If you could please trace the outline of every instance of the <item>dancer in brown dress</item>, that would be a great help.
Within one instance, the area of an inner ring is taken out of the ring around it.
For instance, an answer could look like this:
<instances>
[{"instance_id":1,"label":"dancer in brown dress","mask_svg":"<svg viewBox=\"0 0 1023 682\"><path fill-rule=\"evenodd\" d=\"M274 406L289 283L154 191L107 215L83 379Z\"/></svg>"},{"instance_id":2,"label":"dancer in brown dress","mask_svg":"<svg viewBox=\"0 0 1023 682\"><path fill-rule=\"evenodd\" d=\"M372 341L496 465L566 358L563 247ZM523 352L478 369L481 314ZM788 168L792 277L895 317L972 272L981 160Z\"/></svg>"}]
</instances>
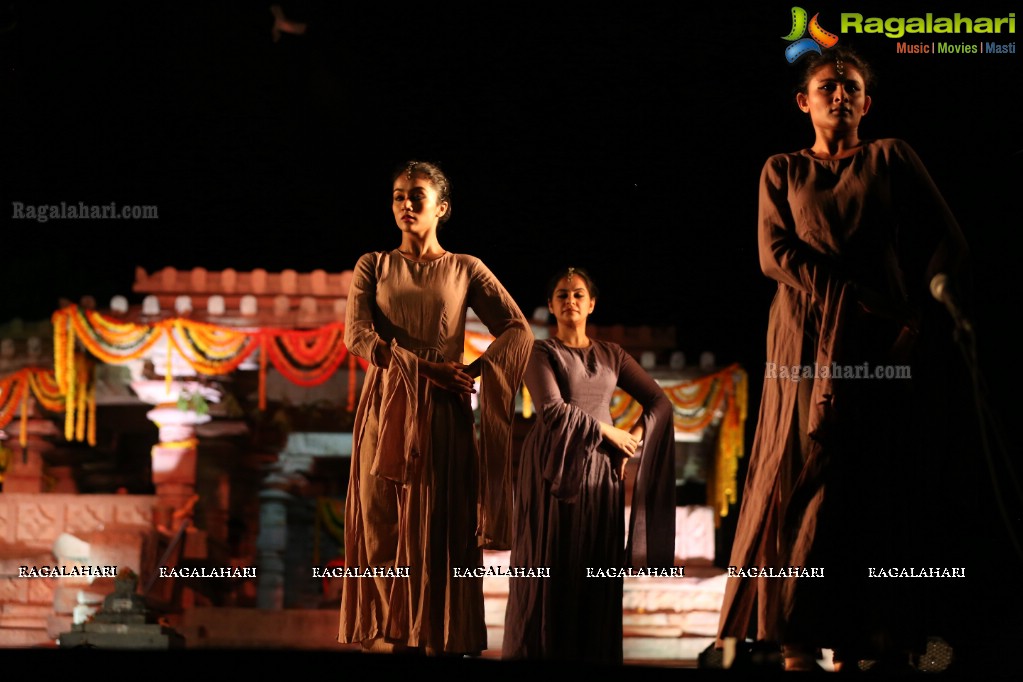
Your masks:
<instances>
[{"instance_id":1,"label":"dancer in brown dress","mask_svg":"<svg viewBox=\"0 0 1023 682\"><path fill-rule=\"evenodd\" d=\"M899 139L861 140L858 124L870 108L870 68L854 51L836 48L810 58L796 101L815 127L816 139L811 149L769 157L762 171L759 206L759 248L762 271L779 284L770 310L765 377L758 422L729 566L743 567L798 567L822 569L824 577L729 577L717 640L750 638L782 645L786 670L815 669L814 657L821 647L834 649L838 668L854 660L896 654L909 644L900 638L897 581L868 580L868 568L921 557L907 556L898 533L904 508L911 457L899 416L908 414L919 366L913 367L921 345L922 313L935 303L927 294L931 278L940 272L956 273L967 251L958 225L914 149ZM889 373L888 378L849 377L856 368Z\"/></svg>"},{"instance_id":2,"label":"dancer in brown dress","mask_svg":"<svg viewBox=\"0 0 1023 682\"><path fill-rule=\"evenodd\" d=\"M412 161L393 176L392 209L403 239L397 250L364 254L356 264L347 303L345 341L353 353L370 361L353 428L353 455L345 512L345 554L347 566L364 575L344 577L338 641L376 651L419 650L429 654L480 654L487 646L481 577L456 577L454 570L482 566L481 549L510 547L510 454L515 400L533 338L528 322L500 282L477 257L447 252L438 243L437 229L451 213L449 182L436 165ZM462 364L466 315L470 306L496 338L486 352L469 366ZM480 378L478 437L470 402L476 376ZM407 569L407 578L394 569Z\"/></svg>"},{"instance_id":3,"label":"dancer in brown dress","mask_svg":"<svg viewBox=\"0 0 1023 682\"><path fill-rule=\"evenodd\" d=\"M558 320L556 336L535 342L524 381L536 408L536 420L524 442L516 489L514 537L510 565L527 569L548 567L549 578L510 578L502 655L506 658L566 659L621 663L623 655L623 580L621 576L593 577L587 574L630 566L668 568L674 564L674 515L675 503L674 434L671 405L660 386L619 345L587 337L586 322L595 305L597 292L591 278L582 269L570 268L553 279L548 292L548 307ZM610 400L617 385L643 406L643 416L626 428L615 427L610 416ZM639 457L626 544L624 473L628 458Z\"/></svg>"}]
</instances>

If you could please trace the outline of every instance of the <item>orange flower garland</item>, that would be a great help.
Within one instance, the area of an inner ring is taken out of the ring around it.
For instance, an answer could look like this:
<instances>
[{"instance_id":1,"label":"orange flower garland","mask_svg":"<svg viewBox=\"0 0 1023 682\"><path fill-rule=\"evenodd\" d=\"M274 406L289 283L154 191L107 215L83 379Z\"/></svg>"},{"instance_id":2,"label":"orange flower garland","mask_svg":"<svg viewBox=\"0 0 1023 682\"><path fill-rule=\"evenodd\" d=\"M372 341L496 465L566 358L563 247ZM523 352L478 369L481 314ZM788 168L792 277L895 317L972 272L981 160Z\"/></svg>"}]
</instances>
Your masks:
<instances>
[{"instance_id":1,"label":"orange flower garland","mask_svg":"<svg viewBox=\"0 0 1023 682\"><path fill-rule=\"evenodd\" d=\"M58 384L53 370L43 369L26 369L28 381L30 389L38 402L46 409L53 412L61 412L64 408L64 396Z\"/></svg>"},{"instance_id":2,"label":"orange flower garland","mask_svg":"<svg viewBox=\"0 0 1023 682\"><path fill-rule=\"evenodd\" d=\"M184 319L173 320L167 330L172 343L179 353L197 372L207 375L225 375L232 372L258 348L258 341L252 334ZM177 330L178 334L170 333Z\"/></svg>"},{"instance_id":3,"label":"orange flower garland","mask_svg":"<svg viewBox=\"0 0 1023 682\"><path fill-rule=\"evenodd\" d=\"M344 326L340 323L334 323L313 331L273 330L263 330L262 334L267 338L264 346L274 367L293 383L304 386L319 385L331 376L349 353L343 342Z\"/></svg>"},{"instance_id":4,"label":"orange flower garland","mask_svg":"<svg viewBox=\"0 0 1023 682\"><path fill-rule=\"evenodd\" d=\"M0 429L11 422L23 399L28 387L28 383L26 379L26 374L29 370L23 369L0 380Z\"/></svg>"},{"instance_id":5,"label":"orange flower garland","mask_svg":"<svg viewBox=\"0 0 1023 682\"><path fill-rule=\"evenodd\" d=\"M0 380L0 429L12 422L16 410L20 411L20 429L19 442L24 448L27 444L28 399L30 395L35 398L44 409L55 412L65 411L67 405L66 396L60 391L54 370L32 367L26 367ZM76 387L76 394L83 397L78 400L79 414L75 423L75 433L80 441L88 437L90 444L95 444L95 404L94 389L88 381L91 374L88 368L84 366L74 375L87 379L86 384Z\"/></svg>"},{"instance_id":6,"label":"orange flower garland","mask_svg":"<svg viewBox=\"0 0 1023 682\"><path fill-rule=\"evenodd\" d=\"M627 424L632 425L642 413L642 406L624 391L620 389L616 388L612 395L610 403L610 411L612 419L615 425Z\"/></svg>"},{"instance_id":7,"label":"orange flower garland","mask_svg":"<svg viewBox=\"0 0 1023 682\"><path fill-rule=\"evenodd\" d=\"M71 328L76 339L93 355L108 364L120 364L130 360L141 358L160 338L165 331L166 322L155 325L142 325L131 323L120 323L112 320L95 311L81 310L76 306L69 306L65 311L71 322Z\"/></svg>"},{"instance_id":8,"label":"orange flower garland","mask_svg":"<svg viewBox=\"0 0 1023 682\"><path fill-rule=\"evenodd\" d=\"M744 432L747 415L747 393L748 387L746 373L737 367L732 375L730 391L733 397L728 403L721 425L717 446L714 477L715 489L715 502L717 506L717 519L727 516L730 506L736 503L738 492L737 482L738 470L738 460L744 456Z\"/></svg>"},{"instance_id":9,"label":"orange flower garland","mask_svg":"<svg viewBox=\"0 0 1023 682\"><path fill-rule=\"evenodd\" d=\"M84 311L73 305L54 313L55 372L67 404L65 435L70 440L79 429L74 421L75 407L78 403L75 381L74 347L77 340L90 353L107 364L118 364L143 357L164 334L168 335L167 382L171 381L170 361L173 349L198 373L209 375L227 374L235 370L256 350L260 348L260 408L265 407L265 373L268 361L289 380L302 386L312 386L324 382L333 374L349 354L343 340L344 325L333 323L316 330L260 329L245 331L217 326L180 318L163 320L151 325L119 322L94 311ZM350 382L349 404L354 406L355 382ZM357 358L352 366L368 367L368 363Z\"/></svg>"},{"instance_id":10,"label":"orange flower garland","mask_svg":"<svg viewBox=\"0 0 1023 682\"><path fill-rule=\"evenodd\" d=\"M737 502L737 483L738 459L744 456L744 431L747 414L747 374L736 364L709 375L663 388L673 407L673 420L676 433L700 433L710 425L718 415L722 415L713 470L713 500L718 519L727 515L731 504ZM611 404L611 415L615 424L635 422L643 408L621 389L615 389Z\"/></svg>"}]
</instances>

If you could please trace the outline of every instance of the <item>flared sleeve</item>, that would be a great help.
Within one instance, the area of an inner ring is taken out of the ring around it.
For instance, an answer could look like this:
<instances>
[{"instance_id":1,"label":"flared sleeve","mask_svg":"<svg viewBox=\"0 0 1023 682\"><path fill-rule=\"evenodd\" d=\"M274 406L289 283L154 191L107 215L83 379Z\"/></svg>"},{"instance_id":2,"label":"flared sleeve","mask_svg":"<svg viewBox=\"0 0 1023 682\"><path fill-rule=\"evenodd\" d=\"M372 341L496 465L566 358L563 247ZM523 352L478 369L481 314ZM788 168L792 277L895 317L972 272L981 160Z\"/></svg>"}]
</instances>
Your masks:
<instances>
[{"instance_id":1,"label":"flared sleeve","mask_svg":"<svg viewBox=\"0 0 1023 682\"><path fill-rule=\"evenodd\" d=\"M415 423L419 408L418 377L418 356L398 346L396 339L390 341L391 361L387 368L379 367L376 351L379 344L386 343L375 329L373 314L375 309L378 258L376 254L366 254L359 259L353 272L346 308L345 342L351 352L366 360L382 373L382 413L389 417L381 421L375 452L370 470L372 474L399 483L407 483L411 458L419 455L419 431Z\"/></svg>"},{"instance_id":2,"label":"flared sleeve","mask_svg":"<svg viewBox=\"0 0 1023 682\"><path fill-rule=\"evenodd\" d=\"M538 415L536 449L544 454L542 476L550 483L551 496L568 502L579 494L584 479L584 465L588 454L598 447L603 438L599 421L595 418L565 400L557 379L559 373L556 368L561 359L546 342L538 341L534 346L526 372L525 383Z\"/></svg>"},{"instance_id":3,"label":"flared sleeve","mask_svg":"<svg viewBox=\"0 0 1023 682\"><path fill-rule=\"evenodd\" d=\"M899 261L909 278L908 295L912 301L922 294L926 297L932 278L941 272L954 279L965 272L969 249L959 224L917 153L909 144L901 140L893 140L890 153L892 195L900 198L895 205L899 213Z\"/></svg>"},{"instance_id":4,"label":"flared sleeve","mask_svg":"<svg viewBox=\"0 0 1023 682\"><path fill-rule=\"evenodd\" d=\"M416 424L419 408L418 377L418 356L398 346L396 341L391 341L391 363L384 373L382 384L381 413L389 416L381 421L377 438L376 453L370 470L373 475L403 484L410 480L412 460L420 456L419 429Z\"/></svg>"},{"instance_id":5,"label":"flared sleeve","mask_svg":"<svg viewBox=\"0 0 1023 682\"><path fill-rule=\"evenodd\" d=\"M643 444L638 452L639 466L635 479L631 504L627 550L627 565L635 567L669 567L674 565L676 486L673 413L671 404L663 390L630 355L617 346L621 364L617 385L642 405Z\"/></svg>"},{"instance_id":6,"label":"flared sleeve","mask_svg":"<svg viewBox=\"0 0 1023 682\"><path fill-rule=\"evenodd\" d=\"M510 549L512 532L512 428L515 412L515 398L522 381L533 340L532 330L518 306L491 271L476 258L470 280L469 305L495 338L479 360L480 377L479 388L480 423L479 428L480 468L479 508L477 536L480 546L489 549Z\"/></svg>"}]
</instances>

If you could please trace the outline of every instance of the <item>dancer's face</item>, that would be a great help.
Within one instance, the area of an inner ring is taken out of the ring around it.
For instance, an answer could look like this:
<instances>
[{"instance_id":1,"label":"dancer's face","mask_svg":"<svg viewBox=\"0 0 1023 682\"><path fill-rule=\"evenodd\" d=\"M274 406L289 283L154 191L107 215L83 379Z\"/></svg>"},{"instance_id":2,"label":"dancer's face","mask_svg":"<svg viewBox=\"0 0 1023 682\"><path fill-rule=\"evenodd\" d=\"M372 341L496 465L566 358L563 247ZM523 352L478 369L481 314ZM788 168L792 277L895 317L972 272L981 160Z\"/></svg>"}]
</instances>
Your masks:
<instances>
[{"instance_id":1,"label":"dancer's face","mask_svg":"<svg viewBox=\"0 0 1023 682\"><path fill-rule=\"evenodd\" d=\"M584 280L576 274L560 279L555 288L553 296L548 303L549 310L555 317L560 324L572 327L585 323L589 314L593 312L596 300L591 296Z\"/></svg>"},{"instance_id":2,"label":"dancer's face","mask_svg":"<svg viewBox=\"0 0 1023 682\"><path fill-rule=\"evenodd\" d=\"M802 111L809 114L815 128L842 131L857 129L861 119L868 112L871 102L870 97L866 94L864 80L859 70L854 66L847 64L839 71L832 62L822 66L814 73L807 86L807 92L797 94L797 104Z\"/></svg>"},{"instance_id":3,"label":"dancer's face","mask_svg":"<svg viewBox=\"0 0 1023 682\"><path fill-rule=\"evenodd\" d=\"M394 182L392 193L392 209L396 223L403 232L410 232L418 236L422 236L437 228L439 220L448 210L448 201L438 201L438 194L433 184L426 176L414 175L410 178L402 174Z\"/></svg>"}]
</instances>

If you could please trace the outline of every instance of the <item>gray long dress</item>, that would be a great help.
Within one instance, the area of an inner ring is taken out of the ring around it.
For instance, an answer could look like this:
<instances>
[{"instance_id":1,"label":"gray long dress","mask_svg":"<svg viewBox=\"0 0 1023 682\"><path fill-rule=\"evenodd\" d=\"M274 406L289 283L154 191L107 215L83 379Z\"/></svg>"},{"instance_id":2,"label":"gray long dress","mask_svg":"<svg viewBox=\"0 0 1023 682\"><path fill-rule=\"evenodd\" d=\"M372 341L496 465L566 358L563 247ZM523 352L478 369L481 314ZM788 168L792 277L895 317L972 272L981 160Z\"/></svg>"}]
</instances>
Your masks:
<instances>
[{"instance_id":1,"label":"gray long dress","mask_svg":"<svg viewBox=\"0 0 1023 682\"><path fill-rule=\"evenodd\" d=\"M623 578L587 577L587 569L632 566L669 567L673 565L675 491L673 410L663 391L619 345L594 340L588 348L569 348L556 339L536 340L524 380L536 407L536 420L524 442L516 489L511 566L525 568L550 567L550 578L511 578L505 622L503 657L585 660L621 663ZM622 455L602 439L600 423L612 424L609 405L617 385L643 405L644 438L632 501L627 547L624 516L625 488L616 471Z\"/></svg>"}]
</instances>

